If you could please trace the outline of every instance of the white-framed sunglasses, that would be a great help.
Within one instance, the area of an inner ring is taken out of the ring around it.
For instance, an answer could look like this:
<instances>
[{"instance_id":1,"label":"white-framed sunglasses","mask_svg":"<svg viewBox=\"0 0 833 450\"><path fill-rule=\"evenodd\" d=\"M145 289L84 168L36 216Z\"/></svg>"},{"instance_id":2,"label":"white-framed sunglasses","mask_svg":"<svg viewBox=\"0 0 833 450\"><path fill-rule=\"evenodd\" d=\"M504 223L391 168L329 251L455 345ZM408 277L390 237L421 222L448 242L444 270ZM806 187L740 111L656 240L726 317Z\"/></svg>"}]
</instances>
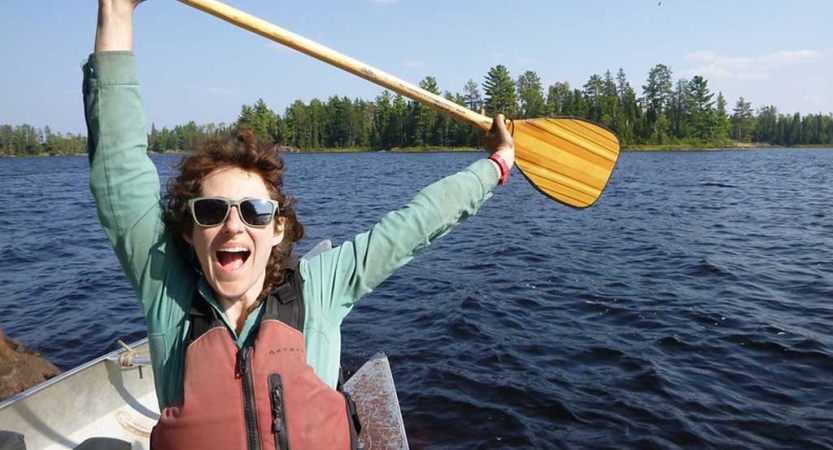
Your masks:
<instances>
[{"instance_id":1,"label":"white-framed sunglasses","mask_svg":"<svg viewBox=\"0 0 833 450\"><path fill-rule=\"evenodd\" d=\"M241 221L250 227L259 228L266 227L279 212L279 203L271 199L254 199L232 200L221 197L200 197L188 200L188 205L195 223L202 227L213 227L222 224L228 217L232 206L236 207Z\"/></svg>"}]
</instances>

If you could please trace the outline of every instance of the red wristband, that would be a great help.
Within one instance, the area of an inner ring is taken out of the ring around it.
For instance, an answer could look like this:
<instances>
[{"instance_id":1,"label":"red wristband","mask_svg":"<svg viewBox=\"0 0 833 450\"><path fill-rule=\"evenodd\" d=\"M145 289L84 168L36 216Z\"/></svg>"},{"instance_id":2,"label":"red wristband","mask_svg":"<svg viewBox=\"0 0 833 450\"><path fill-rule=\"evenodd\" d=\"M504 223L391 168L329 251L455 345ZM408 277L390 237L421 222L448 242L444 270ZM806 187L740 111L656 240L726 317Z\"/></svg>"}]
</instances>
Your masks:
<instances>
[{"instance_id":1,"label":"red wristband","mask_svg":"<svg viewBox=\"0 0 833 450\"><path fill-rule=\"evenodd\" d=\"M509 173L509 169L508 165L501 156L496 153L492 153L488 159L493 161L499 166L500 170L500 177L497 185L501 185L505 184L508 179Z\"/></svg>"}]
</instances>

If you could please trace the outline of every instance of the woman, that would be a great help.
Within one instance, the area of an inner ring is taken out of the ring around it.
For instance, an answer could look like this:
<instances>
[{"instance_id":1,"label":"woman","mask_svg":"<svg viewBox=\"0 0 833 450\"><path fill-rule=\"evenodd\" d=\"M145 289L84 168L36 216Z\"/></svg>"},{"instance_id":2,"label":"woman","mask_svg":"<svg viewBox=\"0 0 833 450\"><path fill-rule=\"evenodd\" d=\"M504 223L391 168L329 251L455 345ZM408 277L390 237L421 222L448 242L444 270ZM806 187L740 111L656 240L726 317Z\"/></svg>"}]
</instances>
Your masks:
<instances>
[{"instance_id":1,"label":"woman","mask_svg":"<svg viewBox=\"0 0 833 450\"><path fill-rule=\"evenodd\" d=\"M388 214L369 231L308 261L292 264L289 258L295 242L303 236L303 228L295 217L292 199L282 190L283 163L277 153L260 146L250 133L242 132L238 139L212 143L182 161L179 174L170 182L164 209L160 200L159 180L154 166L147 156L146 130L132 50L132 13L141 0L100 0L95 49L84 68L84 96L91 168L91 189L96 200L100 221L145 312L161 417L151 436L153 448L285 448L348 448L356 443L346 414L347 402L336 389L340 351L340 323L356 302L433 241L476 212L514 163L514 146L500 114L483 142L493 155L423 189L405 208ZM303 321L294 329L277 312L287 295L280 290L291 284L303 300Z\"/></svg>"}]
</instances>

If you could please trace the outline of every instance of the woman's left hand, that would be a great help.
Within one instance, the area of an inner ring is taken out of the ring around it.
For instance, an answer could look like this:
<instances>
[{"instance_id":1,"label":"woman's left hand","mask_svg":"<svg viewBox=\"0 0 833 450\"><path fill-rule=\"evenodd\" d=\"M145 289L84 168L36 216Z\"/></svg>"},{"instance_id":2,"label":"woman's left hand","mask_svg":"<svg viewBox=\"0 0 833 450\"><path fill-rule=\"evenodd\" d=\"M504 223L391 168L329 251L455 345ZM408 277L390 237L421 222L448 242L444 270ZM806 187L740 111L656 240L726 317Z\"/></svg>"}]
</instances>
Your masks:
<instances>
[{"instance_id":1,"label":"woman's left hand","mask_svg":"<svg viewBox=\"0 0 833 450\"><path fill-rule=\"evenodd\" d=\"M505 118L504 114L497 114L494 119L490 130L482 134L481 139L483 146L490 154L495 153L499 154L507 164L510 170L514 166L515 152L514 142L512 136L506 127Z\"/></svg>"}]
</instances>

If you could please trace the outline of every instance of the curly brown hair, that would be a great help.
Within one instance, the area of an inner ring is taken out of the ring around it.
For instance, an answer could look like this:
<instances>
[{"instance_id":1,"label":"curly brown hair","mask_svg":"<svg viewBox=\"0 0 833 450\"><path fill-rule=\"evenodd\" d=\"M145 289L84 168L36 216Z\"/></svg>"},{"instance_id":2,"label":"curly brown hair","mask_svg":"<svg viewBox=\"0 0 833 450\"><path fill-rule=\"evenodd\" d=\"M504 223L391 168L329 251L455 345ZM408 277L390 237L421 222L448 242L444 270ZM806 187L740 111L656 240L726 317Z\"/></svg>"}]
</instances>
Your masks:
<instances>
[{"instance_id":1,"label":"curly brown hair","mask_svg":"<svg viewBox=\"0 0 833 450\"><path fill-rule=\"evenodd\" d=\"M283 269L288 263L294 246L304 235L304 228L296 216L295 199L283 191L283 180L285 166L276 146L263 144L251 130L245 127L239 127L234 135L207 142L201 149L183 159L176 167L179 171L178 176L169 179L167 185L166 206L163 219L168 229L178 239L181 249L191 249L182 238L183 234L192 234L194 224L187 202L191 199L200 196L203 180L211 173L222 168L237 168L257 174L261 177L272 199L278 201L280 206L279 214L284 220L284 237L281 243L273 248L267 264L264 286L258 298L262 298L271 291L272 287L283 280ZM199 262L194 259L195 268L200 269ZM278 219L274 221L277 229Z\"/></svg>"}]
</instances>

